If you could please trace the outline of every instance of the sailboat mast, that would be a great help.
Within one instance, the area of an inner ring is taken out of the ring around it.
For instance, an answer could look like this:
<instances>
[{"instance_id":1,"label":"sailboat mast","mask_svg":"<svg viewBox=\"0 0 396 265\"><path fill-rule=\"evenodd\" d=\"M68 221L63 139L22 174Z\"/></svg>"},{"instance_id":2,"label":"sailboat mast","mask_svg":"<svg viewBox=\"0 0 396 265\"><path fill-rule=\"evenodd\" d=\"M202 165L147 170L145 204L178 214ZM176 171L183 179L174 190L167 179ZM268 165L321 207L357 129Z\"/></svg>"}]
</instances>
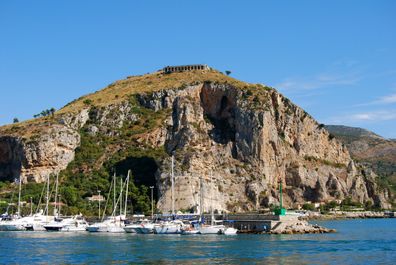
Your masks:
<instances>
[{"instance_id":1,"label":"sailboat mast","mask_svg":"<svg viewBox=\"0 0 396 265\"><path fill-rule=\"evenodd\" d=\"M204 207L203 202L204 204L203 193L203 179L201 175L200 178L200 208L201 222L203 218L202 219L204 211Z\"/></svg>"},{"instance_id":2,"label":"sailboat mast","mask_svg":"<svg viewBox=\"0 0 396 265\"><path fill-rule=\"evenodd\" d=\"M59 195L58 204L59 204L58 207L58 216L62 215L61 214L61 196L59 193L58 197Z\"/></svg>"},{"instance_id":3,"label":"sailboat mast","mask_svg":"<svg viewBox=\"0 0 396 265\"><path fill-rule=\"evenodd\" d=\"M21 208L20 210L21 206L21 188L22 180L20 175L19 180L19 187L18 202L18 216L21 216Z\"/></svg>"},{"instance_id":4,"label":"sailboat mast","mask_svg":"<svg viewBox=\"0 0 396 265\"><path fill-rule=\"evenodd\" d=\"M47 185L46 200L46 208L45 215L48 216L49 208L49 186L50 178L48 174L47 179Z\"/></svg>"},{"instance_id":5,"label":"sailboat mast","mask_svg":"<svg viewBox=\"0 0 396 265\"><path fill-rule=\"evenodd\" d=\"M54 206L55 204L54 211L54 215L53 213L54 217L56 214L59 218L59 211L57 211L57 205L58 189L58 184L59 172L56 176L56 180L55 193Z\"/></svg>"},{"instance_id":6,"label":"sailboat mast","mask_svg":"<svg viewBox=\"0 0 396 265\"><path fill-rule=\"evenodd\" d=\"M126 190L125 197L124 210L124 214L126 217L127 213L127 207L128 191L129 182L130 174L130 170L128 170L128 172L126 180Z\"/></svg>"},{"instance_id":7,"label":"sailboat mast","mask_svg":"<svg viewBox=\"0 0 396 265\"><path fill-rule=\"evenodd\" d=\"M214 223L214 213L212 205L211 207L211 224L213 227Z\"/></svg>"},{"instance_id":8,"label":"sailboat mast","mask_svg":"<svg viewBox=\"0 0 396 265\"><path fill-rule=\"evenodd\" d=\"M116 208L116 173L114 170L113 183L113 189L114 187L113 194L113 217L115 214L116 210L115 206Z\"/></svg>"},{"instance_id":9,"label":"sailboat mast","mask_svg":"<svg viewBox=\"0 0 396 265\"><path fill-rule=\"evenodd\" d=\"M32 214L33 212L33 206L32 197L30 197L30 216L34 215Z\"/></svg>"},{"instance_id":10,"label":"sailboat mast","mask_svg":"<svg viewBox=\"0 0 396 265\"><path fill-rule=\"evenodd\" d=\"M174 189L174 156L172 153L171 173L171 191L172 207L172 215L176 214L175 213L175 204L174 200L175 202Z\"/></svg>"},{"instance_id":11,"label":"sailboat mast","mask_svg":"<svg viewBox=\"0 0 396 265\"><path fill-rule=\"evenodd\" d=\"M121 176L120 183L120 200L119 198L120 204L120 215L122 215L122 207L123 209L122 205L123 189L123 181Z\"/></svg>"},{"instance_id":12,"label":"sailboat mast","mask_svg":"<svg viewBox=\"0 0 396 265\"><path fill-rule=\"evenodd\" d=\"M210 190L211 206L210 205L211 213L211 224L213 227L214 223L214 217L213 200L213 186L212 182L213 178L213 173L211 169L210 174L210 183L211 181Z\"/></svg>"}]
</instances>

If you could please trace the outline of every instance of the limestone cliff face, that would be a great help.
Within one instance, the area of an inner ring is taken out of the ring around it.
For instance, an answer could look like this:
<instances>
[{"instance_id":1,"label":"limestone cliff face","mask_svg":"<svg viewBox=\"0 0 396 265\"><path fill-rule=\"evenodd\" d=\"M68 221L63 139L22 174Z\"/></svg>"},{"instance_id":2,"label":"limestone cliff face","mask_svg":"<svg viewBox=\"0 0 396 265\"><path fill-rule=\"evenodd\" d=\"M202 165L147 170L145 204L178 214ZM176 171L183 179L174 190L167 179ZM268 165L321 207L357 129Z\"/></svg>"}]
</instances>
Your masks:
<instances>
[{"instance_id":1,"label":"limestone cliff face","mask_svg":"<svg viewBox=\"0 0 396 265\"><path fill-rule=\"evenodd\" d=\"M237 86L230 82L218 82L201 80L179 87L167 87L153 91L133 93L137 101L123 100L103 106L87 105L78 111L63 113L57 117L58 122L49 125L33 138L4 133L0 138L0 179L11 179L20 175L24 181L43 181L47 176L65 169L74 158L76 148L80 145L80 133L82 129L93 137L101 135L114 139L94 164L102 164L116 153L132 144L137 148L165 148L167 156L161 159L155 158L157 166L155 180L158 193L158 208L164 212L171 210L170 155L175 155L175 209L190 209L199 207L201 191L203 195L204 210L249 211L267 207L278 202L278 182L282 181L284 189L284 204L288 207L294 207L307 201L322 202L349 197L360 202L371 201L384 208L389 207L387 193L377 187L375 174L354 163L345 147L333 137L309 115L273 89L259 85ZM135 105L150 110L152 114L161 113L161 119L152 125L147 114L137 111ZM142 134L135 131L143 122L146 129ZM126 142L126 135L132 135L131 141ZM172 74L158 78L173 78Z\"/></svg>"},{"instance_id":2,"label":"limestone cliff face","mask_svg":"<svg viewBox=\"0 0 396 265\"><path fill-rule=\"evenodd\" d=\"M80 136L76 131L61 125L53 125L40 134L28 140L15 136L4 136L0 137L0 173L1 179L5 179L12 180L21 177L24 183L29 181L42 182L51 174L55 174L66 168L69 163L74 159L74 151L80 142Z\"/></svg>"},{"instance_id":3,"label":"limestone cliff face","mask_svg":"<svg viewBox=\"0 0 396 265\"><path fill-rule=\"evenodd\" d=\"M177 161L176 172L176 188L175 197L177 210L198 207L200 199L200 178L203 178L204 210L212 208L220 210L243 211L252 210L278 203L278 181L283 181L285 189L285 203L289 208L308 201L319 202L341 199L350 196L355 200L362 202L369 200L384 207L388 207L386 200L387 194L379 194L374 180L376 176L363 170L357 170L345 147L329 135L327 131L306 113L274 90L262 90L261 97L265 101L252 102L248 91L244 91L229 85L207 83L197 86L191 86L171 97L165 93L153 95L145 101L151 103L147 105L154 108L169 107L169 103L162 106L161 102L173 101L172 108L172 120L169 127L165 145L168 153L174 153ZM159 171L157 179L160 190L159 209L169 210L171 206L171 195L169 175L169 161L165 161Z\"/></svg>"}]
</instances>

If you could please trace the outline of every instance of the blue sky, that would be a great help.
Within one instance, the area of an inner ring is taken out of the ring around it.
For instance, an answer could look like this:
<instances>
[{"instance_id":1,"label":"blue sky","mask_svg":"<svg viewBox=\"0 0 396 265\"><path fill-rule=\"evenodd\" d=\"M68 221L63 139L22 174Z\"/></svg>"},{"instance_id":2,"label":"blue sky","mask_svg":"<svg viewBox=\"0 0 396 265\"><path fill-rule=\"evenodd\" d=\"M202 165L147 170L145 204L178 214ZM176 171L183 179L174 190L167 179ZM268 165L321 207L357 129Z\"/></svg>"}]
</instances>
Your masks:
<instances>
[{"instance_id":1,"label":"blue sky","mask_svg":"<svg viewBox=\"0 0 396 265\"><path fill-rule=\"evenodd\" d=\"M246 81L273 86L316 118L319 122L329 124L341 124L366 128L386 137L396 138L396 1L313 1L142 1L33 1L3 0L0 4L0 124L10 123L15 116L21 120L28 119L45 109L53 107L58 109L70 101L83 95L100 89L112 82L130 75L152 72L166 65L205 63L221 71L231 70L233 77Z\"/></svg>"}]
</instances>

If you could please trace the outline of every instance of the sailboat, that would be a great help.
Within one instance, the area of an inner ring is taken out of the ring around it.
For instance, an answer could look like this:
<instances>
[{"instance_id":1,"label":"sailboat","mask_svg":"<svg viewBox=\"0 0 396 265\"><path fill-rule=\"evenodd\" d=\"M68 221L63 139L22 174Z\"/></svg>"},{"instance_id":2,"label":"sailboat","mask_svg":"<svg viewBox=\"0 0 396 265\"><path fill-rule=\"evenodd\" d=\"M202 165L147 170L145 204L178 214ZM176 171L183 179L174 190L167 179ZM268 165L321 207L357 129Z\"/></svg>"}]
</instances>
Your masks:
<instances>
[{"instance_id":1,"label":"sailboat","mask_svg":"<svg viewBox=\"0 0 396 265\"><path fill-rule=\"evenodd\" d=\"M238 233L238 229L231 227L226 227L220 231L220 234L229 235L236 235Z\"/></svg>"},{"instance_id":2,"label":"sailboat","mask_svg":"<svg viewBox=\"0 0 396 265\"><path fill-rule=\"evenodd\" d=\"M120 206L120 215L115 215L117 208L118 204L122 199L122 191L117 201L116 200L116 176L114 173L113 182L113 188L114 186L113 195L113 206L114 204L112 215L106 218L101 222L95 223L86 227L86 231L91 232L99 232L122 233L126 232L124 229L125 225L124 220L125 222L126 216L127 198L129 181L130 175L130 171L129 169L125 184L126 185L126 189L125 204L124 213L122 213L122 209ZM121 185L121 191L125 188ZM110 188L109 194L110 194L112 186Z\"/></svg>"},{"instance_id":3,"label":"sailboat","mask_svg":"<svg viewBox=\"0 0 396 265\"><path fill-rule=\"evenodd\" d=\"M159 234L180 234L185 225L182 221L178 220L171 220L169 221L164 221L161 223L155 225L154 228L154 233ZM174 218L175 214L175 205L174 178L174 155L172 155L171 162L171 199L172 215Z\"/></svg>"},{"instance_id":4,"label":"sailboat","mask_svg":"<svg viewBox=\"0 0 396 265\"><path fill-rule=\"evenodd\" d=\"M7 218L1 220L0 223L0 231L21 231L26 230L23 224L25 223L21 220L20 208L21 204L20 198L21 200L21 176L19 179L19 185L18 204L18 208L17 213L13 216L8 216L8 208L7 211L7 215L6 213Z\"/></svg>"},{"instance_id":5,"label":"sailboat","mask_svg":"<svg viewBox=\"0 0 396 265\"><path fill-rule=\"evenodd\" d=\"M165 221L161 223L154 226L154 233L157 234L180 234L184 226L184 223L180 220L174 220L170 221Z\"/></svg>"},{"instance_id":6,"label":"sailboat","mask_svg":"<svg viewBox=\"0 0 396 265\"><path fill-rule=\"evenodd\" d=\"M210 225L209 225L202 223L203 217L203 186L202 177L200 180L201 199L200 203L201 213L201 224L198 229L200 234L226 234L228 235L237 233L237 229L231 227L227 227L224 225L222 220L215 220L213 209L211 206L211 221Z\"/></svg>"},{"instance_id":7,"label":"sailboat","mask_svg":"<svg viewBox=\"0 0 396 265\"><path fill-rule=\"evenodd\" d=\"M36 213L23 218L26 224L24 225L26 230L33 231L43 231L47 230L43 227L54 220L55 216L53 216L49 215L49 207L50 193L49 189L50 185L50 177L48 174L46 184L46 206L44 211L41 209L37 208L37 209ZM57 190L58 183L58 179L59 175L57 173L56 182L56 188ZM40 205L41 199L40 197L39 205Z\"/></svg>"},{"instance_id":8,"label":"sailboat","mask_svg":"<svg viewBox=\"0 0 396 265\"><path fill-rule=\"evenodd\" d=\"M56 178L55 195L54 204L55 206L53 214L55 219L51 222L43 224L44 229L47 231L53 231L70 232L70 231L74 232L85 231L85 230L88 225L87 221L84 218L81 214L70 217L64 218L60 216L60 201L57 201L58 195L59 177L58 174Z\"/></svg>"},{"instance_id":9,"label":"sailboat","mask_svg":"<svg viewBox=\"0 0 396 265\"><path fill-rule=\"evenodd\" d=\"M200 232L197 228L197 227L199 224L198 225L197 221L191 221L189 225L188 226L184 226L182 229L181 234L184 235L189 235L200 234Z\"/></svg>"},{"instance_id":10,"label":"sailboat","mask_svg":"<svg viewBox=\"0 0 396 265\"><path fill-rule=\"evenodd\" d=\"M221 234L225 227L222 223L224 221L220 220L215 220L214 218L213 209L210 211L212 212L211 217L211 224L209 225L205 224L201 224L199 228L198 229L201 235L202 234Z\"/></svg>"},{"instance_id":11,"label":"sailboat","mask_svg":"<svg viewBox=\"0 0 396 265\"><path fill-rule=\"evenodd\" d=\"M17 218L7 221L0 221L0 231L21 231L25 230L40 231L45 231L44 225L48 223L53 220L53 216L48 216L49 192L49 182L50 180L48 175L47 177L47 195L46 210L45 208L46 213L44 215L42 210L35 214L31 214L25 217L21 217L21 200L20 202L21 194L21 187L22 181L19 177L19 186L18 203L18 207Z\"/></svg>"}]
</instances>

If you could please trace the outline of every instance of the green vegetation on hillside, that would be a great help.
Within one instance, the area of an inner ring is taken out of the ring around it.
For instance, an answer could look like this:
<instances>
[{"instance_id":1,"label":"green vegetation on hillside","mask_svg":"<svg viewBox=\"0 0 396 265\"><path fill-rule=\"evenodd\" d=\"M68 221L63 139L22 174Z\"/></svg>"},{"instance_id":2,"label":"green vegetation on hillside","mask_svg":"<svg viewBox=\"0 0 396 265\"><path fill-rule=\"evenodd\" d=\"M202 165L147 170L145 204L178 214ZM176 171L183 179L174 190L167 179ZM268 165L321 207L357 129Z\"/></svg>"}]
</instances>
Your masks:
<instances>
[{"instance_id":1,"label":"green vegetation on hillside","mask_svg":"<svg viewBox=\"0 0 396 265\"><path fill-rule=\"evenodd\" d=\"M139 141L139 137L160 126L171 110L164 110L156 111L145 108L139 104L134 94L128 98L132 106L132 112L140 118L135 121L125 121L121 128L111 128L112 134L98 132L94 135L88 131L88 126L98 121L90 119L84 127L79 131L81 138L81 144L75 151L75 159L59 175L60 182L59 187L62 202L66 204L62 209L63 214L75 214L82 213L88 216L97 216L98 202L89 202L86 198L96 194L100 190L102 195L107 196L115 170L119 183L121 178L126 179L127 171L131 170L132 176L129 188L129 200L128 205L129 213L147 213L151 210L149 186L155 186L154 175L159 163L167 156L163 147L153 147L148 143ZM23 186L22 199L29 202L31 196L35 205L38 205L44 184L29 183ZM15 192L16 188L15 184L0 182L1 197L8 202L13 198L13 202L16 202ZM112 207L112 203L110 200L106 214L110 214ZM30 206L25 206L22 211L26 214L30 211ZM4 211L8 205L4 203L0 205L0 210ZM100 107L92 107L91 112L97 111ZM51 187L55 180L55 176L51 176ZM119 115L114 112L110 115Z\"/></svg>"}]
</instances>

